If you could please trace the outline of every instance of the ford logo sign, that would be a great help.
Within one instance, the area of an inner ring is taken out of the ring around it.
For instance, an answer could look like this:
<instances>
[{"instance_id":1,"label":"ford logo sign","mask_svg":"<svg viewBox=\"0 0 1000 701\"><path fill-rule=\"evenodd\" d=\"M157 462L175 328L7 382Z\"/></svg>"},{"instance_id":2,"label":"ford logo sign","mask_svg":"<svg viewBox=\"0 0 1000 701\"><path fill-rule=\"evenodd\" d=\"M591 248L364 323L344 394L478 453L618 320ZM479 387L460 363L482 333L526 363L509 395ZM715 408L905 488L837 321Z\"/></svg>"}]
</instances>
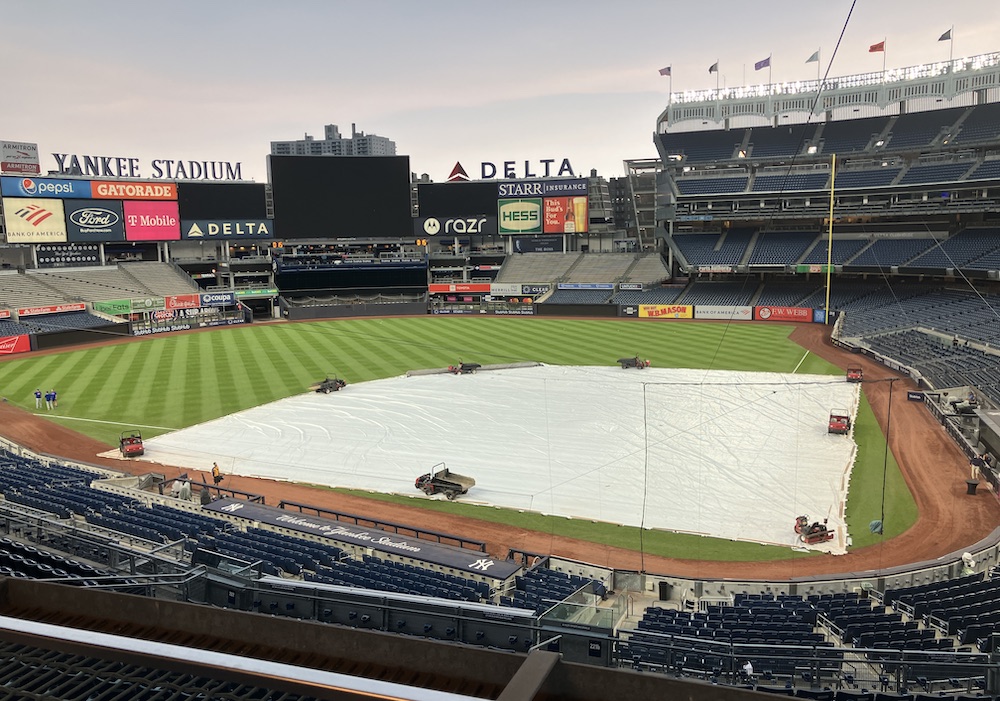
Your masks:
<instances>
[{"instance_id":1,"label":"ford logo sign","mask_svg":"<svg viewBox=\"0 0 1000 701\"><path fill-rule=\"evenodd\" d=\"M72 213L69 218L72 223L80 227L92 228L97 227L109 227L117 224L120 220L119 215L114 211L102 208L92 207L78 210Z\"/></svg>"}]
</instances>

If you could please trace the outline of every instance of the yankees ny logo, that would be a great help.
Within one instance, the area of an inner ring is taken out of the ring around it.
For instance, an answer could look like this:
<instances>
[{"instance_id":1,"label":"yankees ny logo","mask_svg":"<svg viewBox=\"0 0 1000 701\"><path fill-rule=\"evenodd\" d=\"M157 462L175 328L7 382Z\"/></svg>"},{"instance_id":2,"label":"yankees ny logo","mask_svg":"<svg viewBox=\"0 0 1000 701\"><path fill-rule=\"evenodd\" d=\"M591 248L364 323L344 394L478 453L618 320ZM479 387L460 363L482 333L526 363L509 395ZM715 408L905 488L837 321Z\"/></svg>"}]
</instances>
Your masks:
<instances>
[{"instance_id":1,"label":"yankees ny logo","mask_svg":"<svg viewBox=\"0 0 1000 701\"><path fill-rule=\"evenodd\" d=\"M484 571L496 563L492 560L483 558L476 561L470 564L469 568Z\"/></svg>"}]
</instances>

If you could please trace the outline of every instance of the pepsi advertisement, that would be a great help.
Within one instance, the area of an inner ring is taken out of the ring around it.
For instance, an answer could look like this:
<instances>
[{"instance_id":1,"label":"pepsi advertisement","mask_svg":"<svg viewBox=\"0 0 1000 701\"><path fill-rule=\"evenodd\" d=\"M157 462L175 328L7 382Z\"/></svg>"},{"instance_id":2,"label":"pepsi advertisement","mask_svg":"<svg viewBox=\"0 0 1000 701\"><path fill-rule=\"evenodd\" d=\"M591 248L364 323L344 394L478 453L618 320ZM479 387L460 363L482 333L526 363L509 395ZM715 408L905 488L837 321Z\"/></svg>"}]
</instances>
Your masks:
<instances>
[{"instance_id":1,"label":"pepsi advertisement","mask_svg":"<svg viewBox=\"0 0 1000 701\"><path fill-rule=\"evenodd\" d=\"M65 203L67 240L83 242L125 241L125 229L122 202L113 200L81 200Z\"/></svg>"},{"instance_id":2,"label":"pepsi advertisement","mask_svg":"<svg viewBox=\"0 0 1000 701\"><path fill-rule=\"evenodd\" d=\"M0 190L4 196L15 197L33 197L66 199L73 198L88 199L92 197L91 186L91 180L77 180L5 176L0 178Z\"/></svg>"}]
</instances>

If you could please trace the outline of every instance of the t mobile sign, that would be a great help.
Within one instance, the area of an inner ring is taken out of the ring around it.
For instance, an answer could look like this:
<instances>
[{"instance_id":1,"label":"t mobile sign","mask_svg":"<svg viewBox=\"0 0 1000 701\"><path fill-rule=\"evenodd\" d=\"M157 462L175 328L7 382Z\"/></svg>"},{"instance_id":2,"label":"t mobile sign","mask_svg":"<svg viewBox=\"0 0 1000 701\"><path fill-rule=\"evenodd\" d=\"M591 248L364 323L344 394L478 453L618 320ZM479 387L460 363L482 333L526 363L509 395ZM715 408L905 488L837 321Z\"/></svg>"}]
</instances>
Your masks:
<instances>
[{"instance_id":1,"label":"t mobile sign","mask_svg":"<svg viewBox=\"0 0 1000 701\"><path fill-rule=\"evenodd\" d=\"M162 202L154 201L124 201L124 215L126 240L132 241L149 240L178 240L180 236L180 222L177 202L169 201Z\"/></svg>"}]
</instances>

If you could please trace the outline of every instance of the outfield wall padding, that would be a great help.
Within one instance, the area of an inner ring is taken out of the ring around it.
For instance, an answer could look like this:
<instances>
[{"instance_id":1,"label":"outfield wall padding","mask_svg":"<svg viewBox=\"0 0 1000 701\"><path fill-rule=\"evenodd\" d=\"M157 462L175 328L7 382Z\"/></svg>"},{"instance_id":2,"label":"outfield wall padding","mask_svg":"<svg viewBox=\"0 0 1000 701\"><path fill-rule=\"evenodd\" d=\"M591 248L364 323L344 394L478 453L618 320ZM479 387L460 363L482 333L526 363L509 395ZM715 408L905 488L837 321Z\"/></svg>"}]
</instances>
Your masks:
<instances>
[{"instance_id":1,"label":"outfield wall padding","mask_svg":"<svg viewBox=\"0 0 1000 701\"><path fill-rule=\"evenodd\" d=\"M363 304L337 305L298 307L282 304L283 315L288 319L296 321L335 318L368 317L414 315L426 316L427 312L427 302L411 302L392 304Z\"/></svg>"},{"instance_id":2,"label":"outfield wall padding","mask_svg":"<svg viewBox=\"0 0 1000 701\"><path fill-rule=\"evenodd\" d=\"M63 347L105 342L115 337L131 337L128 323L122 323L97 328L62 331L33 335L35 350L46 350Z\"/></svg>"}]
</instances>

